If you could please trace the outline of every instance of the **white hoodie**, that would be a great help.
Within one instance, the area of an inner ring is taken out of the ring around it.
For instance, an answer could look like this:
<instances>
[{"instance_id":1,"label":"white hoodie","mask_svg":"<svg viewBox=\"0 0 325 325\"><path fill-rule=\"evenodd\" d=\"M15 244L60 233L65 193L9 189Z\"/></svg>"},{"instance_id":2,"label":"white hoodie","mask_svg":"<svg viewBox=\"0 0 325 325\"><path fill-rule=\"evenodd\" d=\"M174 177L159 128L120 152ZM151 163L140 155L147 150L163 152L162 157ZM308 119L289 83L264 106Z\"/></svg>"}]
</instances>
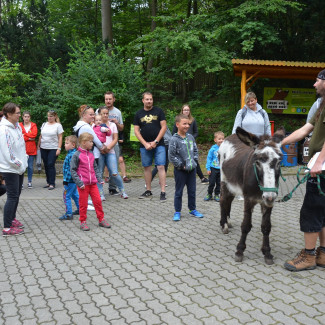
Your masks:
<instances>
[{"instance_id":1,"label":"white hoodie","mask_svg":"<svg viewBox=\"0 0 325 325\"><path fill-rule=\"evenodd\" d=\"M14 125L10 122L4 117L3 117L0 123L0 173L14 173L20 175L24 173L27 167L27 163L28 157L26 153L25 143L21 128L18 123Z\"/></svg>"}]
</instances>

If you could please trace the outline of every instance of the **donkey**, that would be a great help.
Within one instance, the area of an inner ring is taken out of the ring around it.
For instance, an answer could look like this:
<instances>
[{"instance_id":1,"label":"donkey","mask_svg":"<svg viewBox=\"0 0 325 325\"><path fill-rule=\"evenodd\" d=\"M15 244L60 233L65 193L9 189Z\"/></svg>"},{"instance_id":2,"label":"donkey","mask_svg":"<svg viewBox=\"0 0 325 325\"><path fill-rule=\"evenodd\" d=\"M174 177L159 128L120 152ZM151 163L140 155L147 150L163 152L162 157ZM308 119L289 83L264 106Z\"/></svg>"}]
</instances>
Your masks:
<instances>
[{"instance_id":1,"label":"donkey","mask_svg":"<svg viewBox=\"0 0 325 325\"><path fill-rule=\"evenodd\" d=\"M269 240L269 236L271 229L271 222L270 218L274 202L277 197L280 172L280 162L282 158L281 143L286 133L283 128L279 130L271 137L266 135L258 137L238 127L236 133L226 138L220 147L219 152L219 156L221 175L221 197L220 201L221 215L220 224L224 234L228 233L231 204L236 195L244 195L244 218L241 227L242 234L239 242L237 246L237 251L235 255L235 261L242 262L243 258L243 253L246 248L246 238L252 227L252 213L255 205L260 202L262 214L262 219L261 230L263 234L263 239L262 250L266 264L270 265L273 264L273 257L270 252Z\"/></svg>"}]
</instances>

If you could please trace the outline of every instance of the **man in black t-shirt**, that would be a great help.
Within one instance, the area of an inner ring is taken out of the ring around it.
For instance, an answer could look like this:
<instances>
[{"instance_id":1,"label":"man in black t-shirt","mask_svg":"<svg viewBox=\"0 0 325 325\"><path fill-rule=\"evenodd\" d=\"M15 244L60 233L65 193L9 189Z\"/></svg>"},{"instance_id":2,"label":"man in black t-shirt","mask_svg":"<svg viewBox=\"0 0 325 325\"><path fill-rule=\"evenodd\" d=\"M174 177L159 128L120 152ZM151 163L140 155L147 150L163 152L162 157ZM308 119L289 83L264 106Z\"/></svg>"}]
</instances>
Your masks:
<instances>
[{"instance_id":1,"label":"man in black t-shirt","mask_svg":"<svg viewBox=\"0 0 325 325\"><path fill-rule=\"evenodd\" d=\"M147 190L138 198L147 198L152 196L151 187L151 168L153 157L157 166L161 189L160 200L165 202L166 198L165 190L166 178L165 166L166 160L165 148L163 138L167 128L167 126L164 112L159 107L153 106L153 97L151 93L145 92L142 97L142 101L144 105L143 109L136 112L134 119L134 131L136 136L140 142L140 149L142 164L144 168L144 176Z\"/></svg>"}]
</instances>

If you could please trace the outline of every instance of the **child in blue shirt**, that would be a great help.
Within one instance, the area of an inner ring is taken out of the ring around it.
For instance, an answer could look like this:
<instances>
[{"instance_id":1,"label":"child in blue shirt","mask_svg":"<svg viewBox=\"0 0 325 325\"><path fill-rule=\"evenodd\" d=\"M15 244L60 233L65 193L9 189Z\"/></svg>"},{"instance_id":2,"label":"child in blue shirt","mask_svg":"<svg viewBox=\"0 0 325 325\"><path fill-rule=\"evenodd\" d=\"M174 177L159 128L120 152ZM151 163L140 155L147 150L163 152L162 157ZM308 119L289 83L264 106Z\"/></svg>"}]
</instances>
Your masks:
<instances>
[{"instance_id":1,"label":"child in blue shirt","mask_svg":"<svg viewBox=\"0 0 325 325\"><path fill-rule=\"evenodd\" d=\"M214 133L214 142L217 143L213 145L209 151L207 158L206 168L209 176L209 183L208 192L206 196L204 197L204 201L208 201L212 199L218 202L220 201L220 165L218 157L218 151L220 146L224 140L224 133L220 131ZM215 194L212 198L213 190L214 189Z\"/></svg>"},{"instance_id":2,"label":"child in blue shirt","mask_svg":"<svg viewBox=\"0 0 325 325\"><path fill-rule=\"evenodd\" d=\"M70 164L72 157L76 151L77 144L78 140L74 134L65 138L65 149L68 153L64 161L63 166L63 183L64 187L63 194L63 198L65 205L66 209L66 213L59 218L60 221L67 220L72 220L74 215L79 215L79 196L78 192L77 187L72 178L70 168ZM72 212L72 199L73 199L78 210Z\"/></svg>"}]
</instances>

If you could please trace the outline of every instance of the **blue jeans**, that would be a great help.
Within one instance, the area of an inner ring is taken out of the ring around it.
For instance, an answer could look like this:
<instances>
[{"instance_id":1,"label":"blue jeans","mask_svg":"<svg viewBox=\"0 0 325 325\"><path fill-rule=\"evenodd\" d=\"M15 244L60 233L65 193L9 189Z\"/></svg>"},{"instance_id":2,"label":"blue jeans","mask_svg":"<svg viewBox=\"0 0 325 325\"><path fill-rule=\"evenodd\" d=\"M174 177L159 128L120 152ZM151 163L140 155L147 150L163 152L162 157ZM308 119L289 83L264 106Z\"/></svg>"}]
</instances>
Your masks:
<instances>
[{"instance_id":1,"label":"blue jeans","mask_svg":"<svg viewBox=\"0 0 325 325\"><path fill-rule=\"evenodd\" d=\"M16 213L18 205L22 187L23 182L24 174L21 175L13 173L1 173L5 181L6 185L7 196L7 200L4 206L3 210L4 228L11 228L12 222L16 217Z\"/></svg>"},{"instance_id":2,"label":"blue jeans","mask_svg":"<svg viewBox=\"0 0 325 325\"><path fill-rule=\"evenodd\" d=\"M101 154L99 158L99 169L101 173L103 173L105 165L107 166L109 172L110 178L112 178L114 182L117 186L119 188L120 192L124 192L124 188L122 179L118 172L118 164L117 162L115 153L109 153L105 154Z\"/></svg>"},{"instance_id":3,"label":"blue jeans","mask_svg":"<svg viewBox=\"0 0 325 325\"><path fill-rule=\"evenodd\" d=\"M44 165L46 174L46 178L47 184L54 186L55 186L56 173L55 164L57 158L56 153L57 149L42 149L41 147L41 155Z\"/></svg>"},{"instance_id":4,"label":"blue jeans","mask_svg":"<svg viewBox=\"0 0 325 325\"><path fill-rule=\"evenodd\" d=\"M158 166L164 166L166 163L166 157L165 146L157 146L157 147L151 150L147 150L143 147L140 148L140 152L141 156L142 164L143 167L148 167L152 165L153 159L154 157L155 165Z\"/></svg>"},{"instance_id":5,"label":"blue jeans","mask_svg":"<svg viewBox=\"0 0 325 325\"><path fill-rule=\"evenodd\" d=\"M166 157L165 172L167 173L169 162L168 155L168 151L169 147L167 146L165 146ZM155 162L155 166L152 171L152 181L158 172L157 165Z\"/></svg>"},{"instance_id":6,"label":"blue jeans","mask_svg":"<svg viewBox=\"0 0 325 325\"><path fill-rule=\"evenodd\" d=\"M29 155L28 162L27 172L28 176L28 183L31 183L32 181L33 172L33 168L34 158L37 156L35 155Z\"/></svg>"},{"instance_id":7,"label":"blue jeans","mask_svg":"<svg viewBox=\"0 0 325 325\"><path fill-rule=\"evenodd\" d=\"M187 187L188 197L188 206L189 210L195 210L196 208L196 169L195 169L190 172L183 171L177 170L175 167L174 171L175 185L175 191L174 202L175 212L181 212L182 206L182 202L183 190L186 184Z\"/></svg>"},{"instance_id":8,"label":"blue jeans","mask_svg":"<svg viewBox=\"0 0 325 325\"><path fill-rule=\"evenodd\" d=\"M66 208L66 215L71 215L72 213L72 200L70 199L73 199L75 203L77 209L79 210L79 195L77 189L77 185L74 183L69 183L66 185L64 185L63 196L64 201Z\"/></svg>"}]
</instances>

